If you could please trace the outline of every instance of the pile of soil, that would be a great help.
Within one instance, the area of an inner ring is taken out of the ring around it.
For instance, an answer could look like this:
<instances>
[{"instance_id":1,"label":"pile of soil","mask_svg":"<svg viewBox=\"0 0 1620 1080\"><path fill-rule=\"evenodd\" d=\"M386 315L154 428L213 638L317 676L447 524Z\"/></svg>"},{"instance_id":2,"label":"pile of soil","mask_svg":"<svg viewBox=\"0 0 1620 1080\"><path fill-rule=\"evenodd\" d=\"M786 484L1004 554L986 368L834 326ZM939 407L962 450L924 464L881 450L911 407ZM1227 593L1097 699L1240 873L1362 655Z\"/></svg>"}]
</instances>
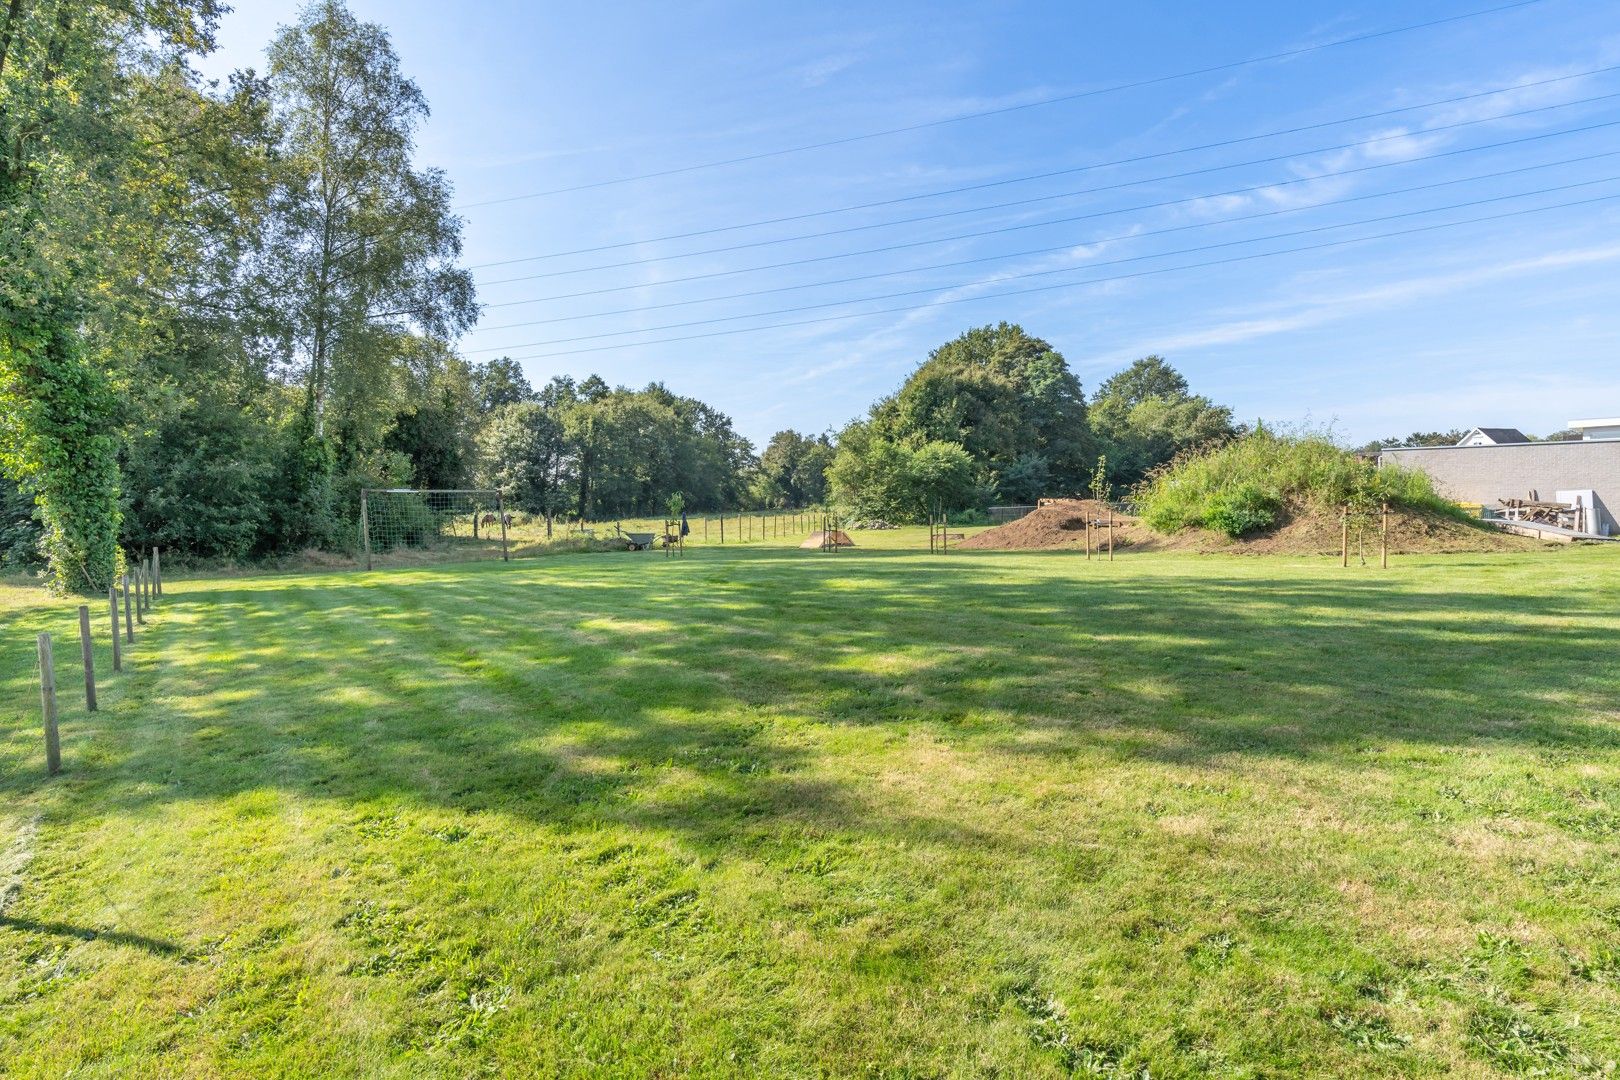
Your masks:
<instances>
[{"instance_id":1,"label":"pile of soil","mask_svg":"<svg viewBox=\"0 0 1620 1080\"><path fill-rule=\"evenodd\" d=\"M1338 511L1296 506L1275 529L1236 540L1207 530L1191 529L1168 535L1156 533L1140 520L1115 513L1114 544L1116 551L1171 550L1234 554L1339 555L1342 527ZM1389 522L1390 554L1459 553L1532 550L1547 546L1542 541L1510 534L1483 524L1473 524L1446 515L1423 511L1391 510ZM1090 500L1052 500L1023 518L979 534L959 544L958 548L1008 550L1084 550L1087 520L1106 521L1110 515L1107 505ZM1361 529L1360 537L1368 558L1377 558L1380 541L1380 524L1376 515ZM1358 556L1358 527L1353 521L1350 533L1351 557ZM1106 530L1093 530L1093 544L1106 544Z\"/></svg>"},{"instance_id":2,"label":"pile of soil","mask_svg":"<svg viewBox=\"0 0 1620 1080\"><path fill-rule=\"evenodd\" d=\"M1485 524L1465 521L1429 511L1391 510L1389 518L1389 549L1392 554L1417 554L1468 553L1533 550L1547 547L1547 542L1511 534ZM1202 550L1222 549L1254 554L1339 555L1341 548L1341 519L1337 511L1296 510L1279 528L1235 541L1214 534L1214 545L1198 548ZM1351 519L1349 538L1351 559L1355 559L1360 549L1370 558L1378 556L1381 526L1376 514L1363 524Z\"/></svg>"},{"instance_id":3,"label":"pile of soil","mask_svg":"<svg viewBox=\"0 0 1620 1080\"><path fill-rule=\"evenodd\" d=\"M956 546L964 549L1041 550L1074 548L1083 551L1085 547L1087 522L1114 521L1113 540L1115 549L1150 550L1164 547L1164 540L1137 519L1114 512L1104 503L1093 500L1046 500L1043 505L1018 520L973 536ZM1094 546L1106 546L1108 529L1093 527L1092 539Z\"/></svg>"}]
</instances>

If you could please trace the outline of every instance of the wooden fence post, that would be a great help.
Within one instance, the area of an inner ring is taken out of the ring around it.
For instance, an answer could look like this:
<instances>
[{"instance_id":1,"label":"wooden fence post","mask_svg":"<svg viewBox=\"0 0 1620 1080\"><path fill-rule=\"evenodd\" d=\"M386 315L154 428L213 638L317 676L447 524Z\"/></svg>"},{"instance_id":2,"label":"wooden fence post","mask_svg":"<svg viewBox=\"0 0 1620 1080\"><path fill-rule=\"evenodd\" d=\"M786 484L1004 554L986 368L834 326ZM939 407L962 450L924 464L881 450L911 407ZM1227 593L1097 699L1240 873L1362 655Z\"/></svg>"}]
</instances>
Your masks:
<instances>
[{"instance_id":1,"label":"wooden fence post","mask_svg":"<svg viewBox=\"0 0 1620 1080\"><path fill-rule=\"evenodd\" d=\"M160 560L160 549L157 547L153 547L151 556L155 590L156 595L160 598L163 594Z\"/></svg>"},{"instance_id":2,"label":"wooden fence post","mask_svg":"<svg viewBox=\"0 0 1620 1080\"><path fill-rule=\"evenodd\" d=\"M1111 511L1107 524L1108 561L1112 563L1114 555L1114 522L1112 518Z\"/></svg>"},{"instance_id":3,"label":"wooden fence post","mask_svg":"<svg viewBox=\"0 0 1620 1080\"><path fill-rule=\"evenodd\" d=\"M1086 518L1086 557L1088 561L1092 559L1092 542L1093 522L1089 516Z\"/></svg>"},{"instance_id":4,"label":"wooden fence post","mask_svg":"<svg viewBox=\"0 0 1620 1080\"><path fill-rule=\"evenodd\" d=\"M49 775L56 775L60 769L60 751L54 671L50 633L40 633L37 638L38 655L40 667L40 680L46 751L47 771Z\"/></svg>"},{"instance_id":5,"label":"wooden fence post","mask_svg":"<svg viewBox=\"0 0 1620 1080\"><path fill-rule=\"evenodd\" d=\"M90 611L88 605L80 605L79 610L79 624L83 670L85 683L86 710L94 713L98 708L94 668L93 646L90 623Z\"/></svg>"},{"instance_id":6,"label":"wooden fence post","mask_svg":"<svg viewBox=\"0 0 1620 1080\"><path fill-rule=\"evenodd\" d=\"M121 579L123 600L126 641L132 644L134 640L134 624L132 614L132 598L130 592L130 585L129 576L126 572Z\"/></svg>"},{"instance_id":7,"label":"wooden fence post","mask_svg":"<svg viewBox=\"0 0 1620 1080\"><path fill-rule=\"evenodd\" d=\"M109 587L109 599L112 637L113 671L117 672L121 671L121 637L119 620L117 587L115 583Z\"/></svg>"},{"instance_id":8,"label":"wooden fence post","mask_svg":"<svg viewBox=\"0 0 1620 1080\"><path fill-rule=\"evenodd\" d=\"M1347 503L1341 511L1341 566L1348 567L1348 518L1349 508Z\"/></svg>"},{"instance_id":9,"label":"wooden fence post","mask_svg":"<svg viewBox=\"0 0 1620 1080\"><path fill-rule=\"evenodd\" d=\"M1381 568L1388 569L1388 542L1389 510L1388 503L1384 502L1381 509Z\"/></svg>"},{"instance_id":10,"label":"wooden fence post","mask_svg":"<svg viewBox=\"0 0 1620 1080\"><path fill-rule=\"evenodd\" d=\"M133 582L135 613L137 625L145 626L143 596L143 590L141 582L141 569L137 563Z\"/></svg>"},{"instance_id":11,"label":"wooden fence post","mask_svg":"<svg viewBox=\"0 0 1620 1080\"><path fill-rule=\"evenodd\" d=\"M507 529L504 508L503 494L497 489L497 516L500 524L502 552L503 561L509 561Z\"/></svg>"}]
</instances>

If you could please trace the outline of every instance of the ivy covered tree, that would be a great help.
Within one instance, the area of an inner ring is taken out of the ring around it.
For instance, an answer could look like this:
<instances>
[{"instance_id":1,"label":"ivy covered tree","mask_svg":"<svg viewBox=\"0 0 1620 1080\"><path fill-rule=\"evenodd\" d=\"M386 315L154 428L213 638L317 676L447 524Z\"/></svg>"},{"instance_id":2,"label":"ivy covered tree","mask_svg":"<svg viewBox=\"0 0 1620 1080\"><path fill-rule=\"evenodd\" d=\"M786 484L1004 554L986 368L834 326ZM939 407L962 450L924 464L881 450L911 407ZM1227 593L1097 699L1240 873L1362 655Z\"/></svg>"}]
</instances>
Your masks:
<instances>
[{"instance_id":1,"label":"ivy covered tree","mask_svg":"<svg viewBox=\"0 0 1620 1080\"><path fill-rule=\"evenodd\" d=\"M185 58L209 49L220 6L212 0L177 0L135 4L89 0L11 0L0 13L0 465L37 501L52 582L59 589L100 590L115 576L118 564L119 509L117 369L138 323L104 284L153 267L130 237L143 235L142 222L163 214L159 164L171 143L165 114L142 89L166 77L186 85Z\"/></svg>"}]
</instances>

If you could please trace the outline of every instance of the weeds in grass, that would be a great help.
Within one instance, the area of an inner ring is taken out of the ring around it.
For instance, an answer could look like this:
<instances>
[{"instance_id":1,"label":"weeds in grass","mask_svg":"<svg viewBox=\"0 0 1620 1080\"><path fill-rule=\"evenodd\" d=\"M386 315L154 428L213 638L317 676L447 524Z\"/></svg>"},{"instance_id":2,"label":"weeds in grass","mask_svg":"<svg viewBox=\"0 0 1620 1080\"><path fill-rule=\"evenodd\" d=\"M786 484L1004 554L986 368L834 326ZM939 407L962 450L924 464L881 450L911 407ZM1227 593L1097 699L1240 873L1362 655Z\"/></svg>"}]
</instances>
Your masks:
<instances>
[{"instance_id":1,"label":"weeds in grass","mask_svg":"<svg viewBox=\"0 0 1620 1080\"><path fill-rule=\"evenodd\" d=\"M1344 1010L1329 1010L1323 1015L1326 1022L1353 1046L1360 1050L1377 1053L1392 1053L1404 1050L1411 1044L1411 1037L1396 1031L1385 1018L1374 1013Z\"/></svg>"},{"instance_id":2,"label":"weeds in grass","mask_svg":"<svg viewBox=\"0 0 1620 1080\"><path fill-rule=\"evenodd\" d=\"M1466 1038L1470 1048L1500 1067L1523 1074L1545 1075L1571 1065L1582 1066L1588 1064L1585 1058L1575 1054L1565 1040L1538 1027L1528 1018L1510 1007L1490 1005L1474 1009L1467 1023Z\"/></svg>"}]
</instances>

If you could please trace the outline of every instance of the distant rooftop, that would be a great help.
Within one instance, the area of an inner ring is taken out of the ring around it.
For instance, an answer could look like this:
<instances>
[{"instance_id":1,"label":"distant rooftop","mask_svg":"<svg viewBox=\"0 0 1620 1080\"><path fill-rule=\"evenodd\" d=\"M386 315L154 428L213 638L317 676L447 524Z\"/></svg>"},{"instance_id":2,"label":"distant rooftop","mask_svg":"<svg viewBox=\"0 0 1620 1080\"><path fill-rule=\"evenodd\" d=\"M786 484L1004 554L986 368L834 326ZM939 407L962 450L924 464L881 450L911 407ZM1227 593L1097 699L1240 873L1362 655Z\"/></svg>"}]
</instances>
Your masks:
<instances>
[{"instance_id":1,"label":"distant rooftop","mask_svg":"<svg viewBox=\"0 0 1620 1080\"><path fill-rule=\"evenodd\" d=\"M1532 440L1517 428L1475 427L1457 445L1462 446L1496 445L1526 443Z\"/></svg>"}]
</instances>

